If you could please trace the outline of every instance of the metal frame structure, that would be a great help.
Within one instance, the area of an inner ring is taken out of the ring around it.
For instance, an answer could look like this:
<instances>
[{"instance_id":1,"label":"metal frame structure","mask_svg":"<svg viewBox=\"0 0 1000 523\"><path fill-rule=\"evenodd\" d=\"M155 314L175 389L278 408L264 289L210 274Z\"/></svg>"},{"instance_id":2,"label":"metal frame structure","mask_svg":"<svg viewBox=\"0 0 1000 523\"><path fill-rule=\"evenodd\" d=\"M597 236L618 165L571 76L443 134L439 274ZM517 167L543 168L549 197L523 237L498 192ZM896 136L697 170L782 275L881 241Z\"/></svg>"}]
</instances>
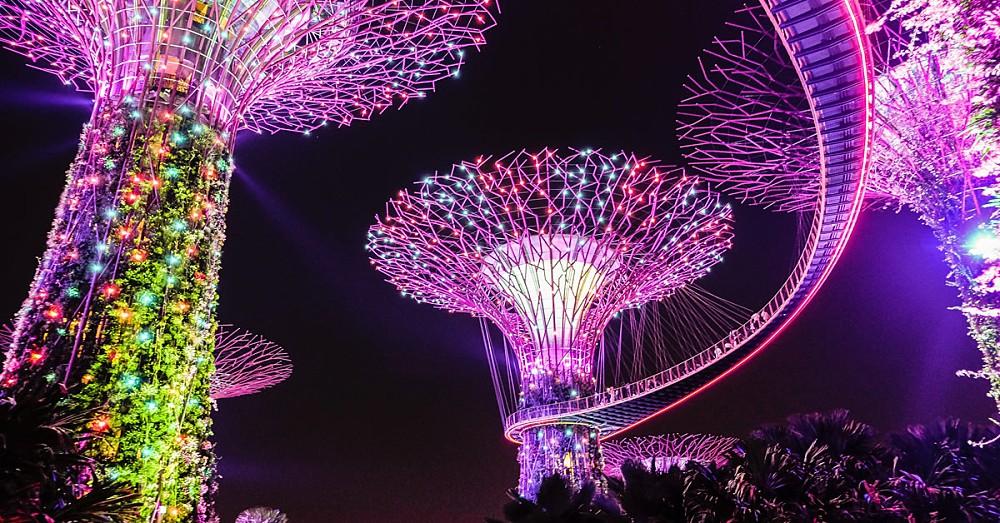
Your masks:
<instances>
[{"instance_id":1,"label":"metal frame structure","mask_svg":"<svg viewBox=\"0 0 1000 523\"><path fill-rule=\"evenodd\" d=\"M629 154L606 155L591 149L564 154L546 149L536 153L522 152L460 164L449 173L428 177L413 191L401 191L387 206L387 213L370 230L368 245L374 266L406 295L446 310L484 316L498 326L517 354L521 409L532 410L573 398L593 396L595 388L595 353L606 326L617 312L663 299L707 273L731 244L730 209L680 169L663 167ZM578 485L587 479L598 480L598 428L594 423L556 421L538 424L522 442L520 493L532 498L545 477L559 472Z\"/></svg>"},{"instance_id":2,"label":"metal frame structure","mask_svg":"<svg viewBox=\"0 0 1000 523\"><path fill-rule=\"evenodd\" d=\"M610 477L622 478L621 468L627 461L632 461L649 470L664 472L675 466L683 469L687 463L692 461L704 464L722 465L725 461L725 457L738 440L734 438L697 434L667 434L610 441L601 443L604 463L604 474Z\"/></svg>"},{"instance_id":3,"label":"metal frame structure","mask_svg":"<svg viewBox=\"0 0 1000 523\"><path fill-rule=\"evenodd\" d=\"M861 8L855 0L761 0L791 60L807 96L819 143L820 188L815 212L802 254L787 280L774 297L745 324L731 332L729 336L680 363L646 379L586 397L516 411L505 421L505 435L513 442L523 441L525 432L534 427L554 423L579 423L599 427L602 438L609 438L675 406L715 383L771 343L806 306L830 273L845 247L861 209L872 144L873 92L873 67L869 42L865 34Z\"/></svg>"},{"instance_id":4,"label":"metal frame structure","mask_svg":"<svg viewBox=\"0 0 1000 523\"><path fill-rule=\"evenodd\" d=\"M290 377L293 370L291 359L282 347L258 335L228 326L220 325L216 333L214 361L215 371L210 379L210 395L213 400L236 397L253 394L274 386Z\"/></svg>"}]
</instances>

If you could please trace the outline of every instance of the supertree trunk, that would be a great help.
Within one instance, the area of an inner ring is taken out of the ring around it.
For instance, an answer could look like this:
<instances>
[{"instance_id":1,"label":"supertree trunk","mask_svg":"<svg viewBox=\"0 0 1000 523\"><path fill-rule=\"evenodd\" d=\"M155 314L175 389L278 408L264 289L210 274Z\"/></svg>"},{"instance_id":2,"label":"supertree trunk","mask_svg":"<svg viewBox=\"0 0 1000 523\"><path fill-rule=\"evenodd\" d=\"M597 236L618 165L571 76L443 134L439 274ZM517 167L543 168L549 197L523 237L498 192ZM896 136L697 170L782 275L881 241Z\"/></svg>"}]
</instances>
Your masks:
<instances>
[{"instance_id":1,"label":"supertree trunk","mask_svg":"<svg viewBox=\"0 0 1000 523\"><path fill-rule=\"evenodd\" d=\"M564 478L576 488L580 488L586 482L595 482L602 491L606 487L602 471L604 466L600 450L597 428L582 424L556 424L539 426L525 432L524 441L519 451L520 473L518 492L531 499L535 499L542 481L547 477L557 474Z\"/></svg>"},{"instance_id":2,"label":"supertree trunk","mask_svg":"<svg viewBox=\"0 0 1000 523\"><path fill-rule=\"evenodd\" d=\"M209 381L213 368L216 290L231 167L229 134L209 126L205 114L163 102L164 90L140 102L131 96L100 100L82 136L79 152L69 172L45 253L20 312L2 378L5 387L14 391L59 386L83 407L98 407L101 413L90 422L91 429L102 434L88 448L105 465L100 473L129 482L143 496L143 521L209 521L214 464L211 436Z\"/></svg>"}]
</instances>

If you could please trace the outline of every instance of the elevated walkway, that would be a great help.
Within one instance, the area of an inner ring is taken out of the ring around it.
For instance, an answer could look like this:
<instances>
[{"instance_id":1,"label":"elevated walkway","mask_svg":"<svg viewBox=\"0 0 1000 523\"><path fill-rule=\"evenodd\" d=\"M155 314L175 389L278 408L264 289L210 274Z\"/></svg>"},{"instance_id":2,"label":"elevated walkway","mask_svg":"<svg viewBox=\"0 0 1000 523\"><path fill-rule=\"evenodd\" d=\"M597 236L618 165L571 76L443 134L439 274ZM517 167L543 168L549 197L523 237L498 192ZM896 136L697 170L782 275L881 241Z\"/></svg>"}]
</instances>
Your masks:
<instances>
[{"instance_id":1,"label":"elevated walkway","mask_svg":"<svg viewBox=\"0 0 1000 523\"><path fill-rule=\"evenodd\" d=\"M821 187L815 214L801 257L789 277L774 297L745 324L731 332L729 336L686 360L646 379L590 396L554 404L517 410L505 420L505 435L510 440L520 442L524 431L534 426L556 422L583 423L599 428L602 439L611 437L684 401L734 370L773 341L804 308L828 276L844 248L861 209L871 146L873 73L871 55L860 7L855 0L761 0L798 73L808 98L819 140Z\"/></svg>"}]
</instances>

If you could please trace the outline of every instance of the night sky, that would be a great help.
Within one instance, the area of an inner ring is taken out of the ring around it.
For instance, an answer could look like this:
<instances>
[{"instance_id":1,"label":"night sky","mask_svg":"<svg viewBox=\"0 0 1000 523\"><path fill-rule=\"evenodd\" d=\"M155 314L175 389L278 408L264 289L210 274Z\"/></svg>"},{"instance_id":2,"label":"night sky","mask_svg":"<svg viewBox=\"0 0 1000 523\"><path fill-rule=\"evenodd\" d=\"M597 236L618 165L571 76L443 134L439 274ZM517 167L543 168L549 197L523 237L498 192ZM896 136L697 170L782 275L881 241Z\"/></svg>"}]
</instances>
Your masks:
<instances>
[{"instance_id":1,"label":"night sky","mask_svg":"<svg viewBox=\"0 0 1000 523\"><path fill-rule=\"evenodd\" d=\"M287 382L257 395L220 401L215 427L222 478L218 507L224 522L231 522L242 508L263 504L281 508L296 522L474 521L498 513L517 477L516 447L504 440L477 322L404 299L370 267L364 247L367 228L392 194L436 169L480 155L547 146L625 149L670 163L681 163L674 135L674 111L685 75L739 2L540 0L506 3L482 53L470 53L459 78L442 82L428 97L349 128L330 128L310 135L239 136L220 289L219 320L259 333L286 347L296 371ZM801 316L768 350L699 396L631 431L630 436L675 431L740 435L759 424L779 421L792 413L848 408L858 418L886 431L950 415L983 421L991 412L985 384L953 376L956 370L981 366L961 314L946 309L959 303L944 281L947 270L929 231L909 212L866 211L834 274ZM55 78L25 67L23 58L5 51L0 57L0 120L5 136L0 146L0 245L0 316L13 316L27 292L82 125L89 115L89 97L62 86ZM771 295L788 272L795 220L737 206L735 248L705 285L717 293L751 307Z\"/></svg>"}]
</instances>

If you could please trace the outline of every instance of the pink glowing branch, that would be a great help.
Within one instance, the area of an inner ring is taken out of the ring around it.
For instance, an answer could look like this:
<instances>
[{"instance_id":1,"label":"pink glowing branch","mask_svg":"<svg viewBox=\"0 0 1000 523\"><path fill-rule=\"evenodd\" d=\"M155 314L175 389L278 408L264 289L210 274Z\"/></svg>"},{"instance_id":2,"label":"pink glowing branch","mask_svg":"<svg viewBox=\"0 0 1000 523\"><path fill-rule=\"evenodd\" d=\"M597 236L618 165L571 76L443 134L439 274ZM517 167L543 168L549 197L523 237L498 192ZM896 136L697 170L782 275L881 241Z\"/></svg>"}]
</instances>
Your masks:
<instances>
[{"instance_id":1,"label":"pink glowing branch","mask_svg":"<svg viewBox=\"0 0 1000 523\"><path fill-rule=\"evenodd\" d=\"M728 40L716 39L716 45L706 53L700 77L690 77L686 87L692 94L679 108L680 138L693 165L710 181L719 182L725 191L747 202L783 210L805 210L811 207L818 189L819 149L806 100L793 68L757 9L741 10L748 21L738 26L740 37ZM898 26L888 26L883 19L869 29L880 50L876 78L873 165L867 185L871 198L886 205L911 207L936 227L944 220L958 222L982 213L983 191L997 183L1000 151L973 132L980 93L984 80L980 70L963 61L964 51L937 45L916 44Z\"/></svg>"},{"instance_id":2,"label":"pink glowing branch","mask_svg":"<svg viewBox=\"0 0 1000 523\"><path fill-rule=\"evenodd\" d=\"M226 326L220 326L216 335L215 362L216 371L211 380L210 394L213 399L228 398L252 394L273 386L287 379L292 374L292 366L290 358L280 346L261 337L248 332Z\"/></svg>"},{"instance_id":3,"label":"pink glowing branch","mask_svg":"<svg viewBox=\"0 0 1000 523\"><path fill-rule=\"evenodd\" d=\"M284 130L307 131L327 124L344 125L425 95L440 78L456 75L465 49L484 44L483 32L494 25L489 0L442 1L385 1L372 5L360 0L276 0L144 2L77 0L3 0L0 4L0 42L31 59L36 66L101 97L140 91L150 74L171 87L171 95L189 98L191 107L209 107L224 125L259 132Z\"/></svg>"},{"instance_id":4,"label":"pink glowing branch","mask_svg":"<svg viewBox=\"0 0 1000 523\"><path fill-rule=\"evenodd\" d=\"M876 92L878 123L873 151L873 169L868 188L877 196L896 206L908 206L922 215L931 226L953 229L969 218L982 214L983 192L1000 181L1000 155L996 149L985 148L976 135L969 130L975 114L975 80L960 70L947 70L936 55L914 56L885 71L876 81Z\"/></svg>"},{"instance_id":5,"label":"pink glowing branch","mask_svg":"<svg viewBox=\"0 0 1000 523\"><path fill-rule=\"evenodd\" d=\"M819 150L813 121L806 98L794 68L787 61L787 54L775 36L770 22L759 7L739 10L742 22L730 25L740 33L732 39L716 38L713 45L699 61L701 68L700 75L689 76L685 87L691 95L681 102L678 111L679 137L688 159L704 179L721 184L724 191L746 202L784 211L804 211L814 208L819 188Z\"/></svg>"},{"instance_id":6,"label":"pink glowing branch","mask_svg":"<svg viewBox=\"0 0 1000 523\"><path fill-rule=\"evenodd\" d=\"M12 323L5 323L0 326L0 350L5 352L12 349L14 342L14 331Z\"/></svg>"},{"instance_id":7,"label":"pink glowing branch","mask_svg":"<svg viewBox=\"0 0 1000 523\"><path fill-rule=\"evenodd\" d=\"M737 442L736 438L691 434L669 434L665 435L632 438L616 441L605 441L602 445L602 452L604 459L604 472L607 476L621 478L621 468L627 461L632 461L646 468L664 472L675 466L683 469L688 462L722 465L725 461L726 454Z\"/></svg>"},{"instance_id":8,"label":"pink glowing branch","mask_svg":"<svg viewBox=\"0 0 1000 523\"><path fill-rule=\"evenodd\" d=\"M220 326L216 335L215 358L216 370L211 380L210 394L213 399L228 398L252 394L273 386L287 379L292 374L292 366L290 358L280 346L261 337L248 332L226 326Z\"/></svg>"}]
</instances>

